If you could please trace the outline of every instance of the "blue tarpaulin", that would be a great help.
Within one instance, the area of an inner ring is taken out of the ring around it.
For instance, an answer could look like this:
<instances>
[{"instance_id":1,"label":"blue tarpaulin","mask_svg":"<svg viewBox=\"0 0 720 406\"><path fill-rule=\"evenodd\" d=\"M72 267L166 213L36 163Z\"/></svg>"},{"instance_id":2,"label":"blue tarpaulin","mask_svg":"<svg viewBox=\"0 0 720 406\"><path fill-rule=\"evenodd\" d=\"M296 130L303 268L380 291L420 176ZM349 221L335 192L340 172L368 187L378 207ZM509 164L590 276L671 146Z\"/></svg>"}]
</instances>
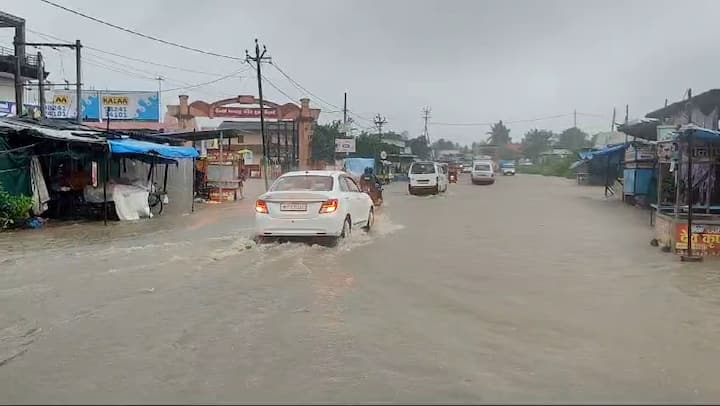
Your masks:
<instances>
[{"instance_id":1,"label":"blue tarpaulin","mask_svg":"<svg viewBox=\"0 0 720 406\"><path fill-rule=\"evenodd\" d=\"M370 168L375 169L375 159L371 158L346 158L344 161L344 167L345 171L355 176L359 176L363 175L365 168L369 167Z\"/></svg>"},{"instance_id":2,"label":"blue tarpaulin","mask_svg":"<svg viewBox=\"0 0 720 406\"><path fill-rule=\"evenodd\" d=\"M621 153L628 147L628 144L622 144L618 145L612 146L599 150L587 153L587 159L591 159L595 157L602 156L607 156L616 154Z\"/></svg>"},{"instance_id":3,"label":"blue tarpaulin","mask_svg":"<svg viewBox=\"0 0 720 406\"><path fill-rule=\"evenodd\" d=\"M184 146L173 146L131 139L108 140L110 148L111 154L116 155L147 155L156 156L168 159L196 158L200 156L195 148Z\"/></svg>"},{"instance_id":4,"label":"blue tarpaulin","mask_svg":"<svg viewBox=\"0 0 720 406\"><path fill-rule=\"evenodd\" d=\"M720 143L720 132L712 130L691 125L682 128L679 134L679 138L686 142L688 136L691 132L695 140L703 142L714 143Z\"/></svg>"}]
</instances>

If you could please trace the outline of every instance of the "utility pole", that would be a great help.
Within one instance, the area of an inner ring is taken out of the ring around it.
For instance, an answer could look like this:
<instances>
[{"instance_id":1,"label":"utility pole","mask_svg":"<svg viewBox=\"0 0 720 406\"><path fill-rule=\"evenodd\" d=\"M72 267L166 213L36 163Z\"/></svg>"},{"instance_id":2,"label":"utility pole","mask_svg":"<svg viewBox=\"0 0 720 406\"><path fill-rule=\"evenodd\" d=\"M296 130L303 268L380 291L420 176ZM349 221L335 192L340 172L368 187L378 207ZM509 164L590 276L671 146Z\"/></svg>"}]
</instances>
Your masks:
<instances>
[{"instance_id":1,"label":"utility pole","mask_svg":"<svg viewBox=\"0 0 720 406\"><path fill-rule=\"evenodd\" d=\"M343 123L345 127L347 124L347 92L345 92L344 95L343 114Z\"/></svg>"},{"instance_id":2,"label":"utility pole","mask_svg":"<svg viewBox=\"0 0 720 406\"><path fill-rule=\"evenodd\" d=\"M81 112L82 95L81 64L81 44L80 40L75 40L76 62L76 120L79 125L82 121Z\"/></svg>"},{"instance_id":3,"label":"utility pole","mask_svg":"<svg viewBox=\"0 0 720 406\"><path fill-rule=\"evenodd\" d=\"M612 134L615 130L616 113L616 109L617 108L613 107L612 117L611 126L611 132Z\"/></svg>"},{"instance_id":4,"label":"utility pole","mask_svg":"<svg viewBox=\"0 0 720 406\"><path fill-rule=\"evenodd\" d=\"M255 56L252 58L246 49L246 63L254 62L256 64L256 68L258 87L258 94L260 109L260 113L261 135L263 147L263 166L262 170L264 178L265 190L269 187L267 175L267 145L265 132L264 113L264 106L262 89L262 85L261 62L266 61L270 61L270 57L264 57L267 51L264 44L261 53L260 48L257 38L255 40Z\"/></svg>"},{"instance_id":5,"label":"utility pole","mask_svg":"<svg viewBox=\"0 0 720 406\"><path fill-rule=\"evenodd\" d=\"M81 113L82 99L81 101L82 91L81 58L81 50L82 46L80 40L76 40L75 43L39 43L19 42L16 37L15 45L17 49L21 47L29 46L36 47L49 47L56 48L60 47L69 48L74 48L76 52L76 83L74 84L76 87L76 121L79 125L82 120ZM20 59L16 57L16 68L19 73L20 65ZM22 101L22 84L21 82L19 100ZM44 87L44 83L39 83L39 87ZM18 98L17 87L16 89L16 101ZM18 106L17 108L21 110L23 106ZM18 80L19 76L16 80L16 85Z\"/></svg>"},{"instance_id":6,"label":"utility pole","mask_svg":"<svg viewBox=\"0 0 720 406\"><path fill-rule=\"evenodd\" d=\"M382 129L383 125L387 123L387 120L379 114L377 114L374 119L374 123L376 126L378 130L378 143L382 143ZM375 151L375 154L377 158L378 151Z\"/></svg>"},{"instance_id":7,"label":"utility pole","mask_svg":"<svg viewBox=\"0 0 720 406\"><path fill-rule=\"evenodd\" d=\"M37 51L37 69L38 91L38 100L40 111L40 118L45 118L45 108L44 79L44 72L42 52Z\"/></svg>"},{"instance_id":8,"label":"utility pole","mask_svg":"<svg viewBox=\"0 0 720 406\"><path fill-rule=\"evenodd\" d=\"M576 128L577 128L577 110L574 110L573 117L573 121L574 119L573 124L574 122L573 127Z\"/></svg>"},{"instance_id":9,"label":"utility pole","mask_svg":"<svg viewBox=\"0 0 720 406\"><path fill-rule=\"evenodd\" d=\"M162 81L165 79L161 76L159 75L155 78L158 82L158 101L159 113L158 122L161 123L163 122L162 109Z\"/></svg>"},{"instance_id":10,"label":"utility pole","mask_svg":"<svg viewBox=\"0 0 720 406\"><path fill-rule=\"evenodd\" d=\"M686 254L681 256L681 261L686 262L701 262L704 258L693 254L693 175L692 170L694 150L694 130L687 130L687 152L688 156L687 167L687 177L685 190L688 208L687 221L687 241ZM692 89L688 89L687 93L688 97L686 108L688 119L688 125L693 124L692 119Z\"/></svg>"},{"instance_id":11,"label":"utility pole","mask_svg":"<svg viewBox=\"0 0 720 406\"><path fill-rule=\"evenodd\" d=\"M16 113L18 117L22 115L23 101L23 85L21 76L22 60L24 59L25 51L25 46L17 34L14 39L15 67L14 77L15 91Z\"/></svg>"}]
</instances>

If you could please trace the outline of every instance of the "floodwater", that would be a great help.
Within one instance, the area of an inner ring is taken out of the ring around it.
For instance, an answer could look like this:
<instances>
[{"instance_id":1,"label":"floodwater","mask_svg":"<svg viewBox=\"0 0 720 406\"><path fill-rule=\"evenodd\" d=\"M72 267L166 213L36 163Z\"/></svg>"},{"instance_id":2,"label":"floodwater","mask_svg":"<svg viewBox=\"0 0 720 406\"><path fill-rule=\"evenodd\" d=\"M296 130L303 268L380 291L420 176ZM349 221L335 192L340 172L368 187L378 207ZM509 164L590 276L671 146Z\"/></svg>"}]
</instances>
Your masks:
<instances>
[{"instance_id":1,"label":"floodwater","mask_svg":"<svg viewBox=\"0 0 720 406\"><path fill-rule=\"evenodd\" d=\"M444 196L408 197L404 184L390 184L374 230L368 235L358 232L335 248L290 243L256 246L250 238L253 200L203 208L188 216L119 224L76 224L0 236L0 403L356 402L720 402L720 263L685 264L651 246L648 213L604 198L600 189L576 186L564 179L520 175L499 179L494 186L473 186L465 177Z\"/></svg>"}]
</instances>

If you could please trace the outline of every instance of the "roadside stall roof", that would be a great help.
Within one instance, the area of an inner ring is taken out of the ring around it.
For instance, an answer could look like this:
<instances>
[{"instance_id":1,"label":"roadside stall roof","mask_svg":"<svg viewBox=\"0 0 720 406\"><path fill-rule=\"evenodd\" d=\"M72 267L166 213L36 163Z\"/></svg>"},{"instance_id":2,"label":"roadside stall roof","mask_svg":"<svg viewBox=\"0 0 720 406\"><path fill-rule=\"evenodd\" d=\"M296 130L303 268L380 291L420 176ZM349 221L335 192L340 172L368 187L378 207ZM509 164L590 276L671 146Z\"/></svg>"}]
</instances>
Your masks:
<instances>
[{"instance_id":1,"label":"roadside stall roof","mask_svg":"<svg viewBox=\"0 0 720 406\"><path fill-rule=\"evenodd\" d=\"M695 140L710 143L720 143L720 132L700 127L693 125L687 125L680 128L678 132L678 139L686 141L688 136L692 134Z\"/></svg>"},{"instance_id":2,"label":"roadside stall roof","mask_svg":"<svg viewBox=\"0 0 720 406\"><path fill-rule=\"evenodd\" d=\"M23 132L35 137L61 141L72 142L105 144L104 134L86 127L67 123L60 123L52 121L45 121L41 122L24 119L5 117L7 118L0 118L0 131L7 130L18 132Z\"/></svg>"},{"instance_id":3,"label":"roadside stall roof","mask_svg":"<svg viewBox=\"0 0 720 406\"><path fill-rule=\"evenodd\" d=\"M111 154L120 156L124 155L129 156L148 155L168 159L181 159L196 158L200 156L194 147L178 146L173 146L125 138L120 139L110 139L107 141L110 147Z\"/></svg>"},{"instance_id":4,"label":"roadside stall roof","mask_svg":"<svg viewBox=\"0 0 720 406\"><path fill-rule=\"evenodd\" d=\"M657 128L659 121L655 119L645 118L631 121L626 124L620 124L618 127L618 131L634 137L652 141L657 140Z\"/></svg>"}]
</instances>

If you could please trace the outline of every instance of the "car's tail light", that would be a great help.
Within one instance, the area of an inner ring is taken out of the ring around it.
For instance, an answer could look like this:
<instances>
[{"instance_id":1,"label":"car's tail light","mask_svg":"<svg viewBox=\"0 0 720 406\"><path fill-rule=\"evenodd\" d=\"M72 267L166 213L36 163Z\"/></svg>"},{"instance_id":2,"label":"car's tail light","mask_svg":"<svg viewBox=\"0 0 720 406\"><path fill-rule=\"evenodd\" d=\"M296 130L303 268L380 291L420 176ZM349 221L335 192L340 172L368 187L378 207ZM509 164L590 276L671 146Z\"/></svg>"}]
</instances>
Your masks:
<instances>
[{"instance_id":1,"label":"car's tail light","mask_svg":"<svg viewBox=\"0 0 720 406\"><path fill-rule=\"evenodd\" d=\"M268 210L267 203L263 200L257 200L256 203L255 207L256 213L264 214L268 214Z\"/></svg>"},{"instance_id":2,"label":"car's tail light","mask_svg":"<svg viewBox=\"0 0 720 406\"><path fill-rule=\"evenodd\" d=\"M327 213L325 214L337 212L336 211L338 210L339 203L337 199L330 199L323 203L319 211L319 213Z\"/></svg>"}]
</instances>

